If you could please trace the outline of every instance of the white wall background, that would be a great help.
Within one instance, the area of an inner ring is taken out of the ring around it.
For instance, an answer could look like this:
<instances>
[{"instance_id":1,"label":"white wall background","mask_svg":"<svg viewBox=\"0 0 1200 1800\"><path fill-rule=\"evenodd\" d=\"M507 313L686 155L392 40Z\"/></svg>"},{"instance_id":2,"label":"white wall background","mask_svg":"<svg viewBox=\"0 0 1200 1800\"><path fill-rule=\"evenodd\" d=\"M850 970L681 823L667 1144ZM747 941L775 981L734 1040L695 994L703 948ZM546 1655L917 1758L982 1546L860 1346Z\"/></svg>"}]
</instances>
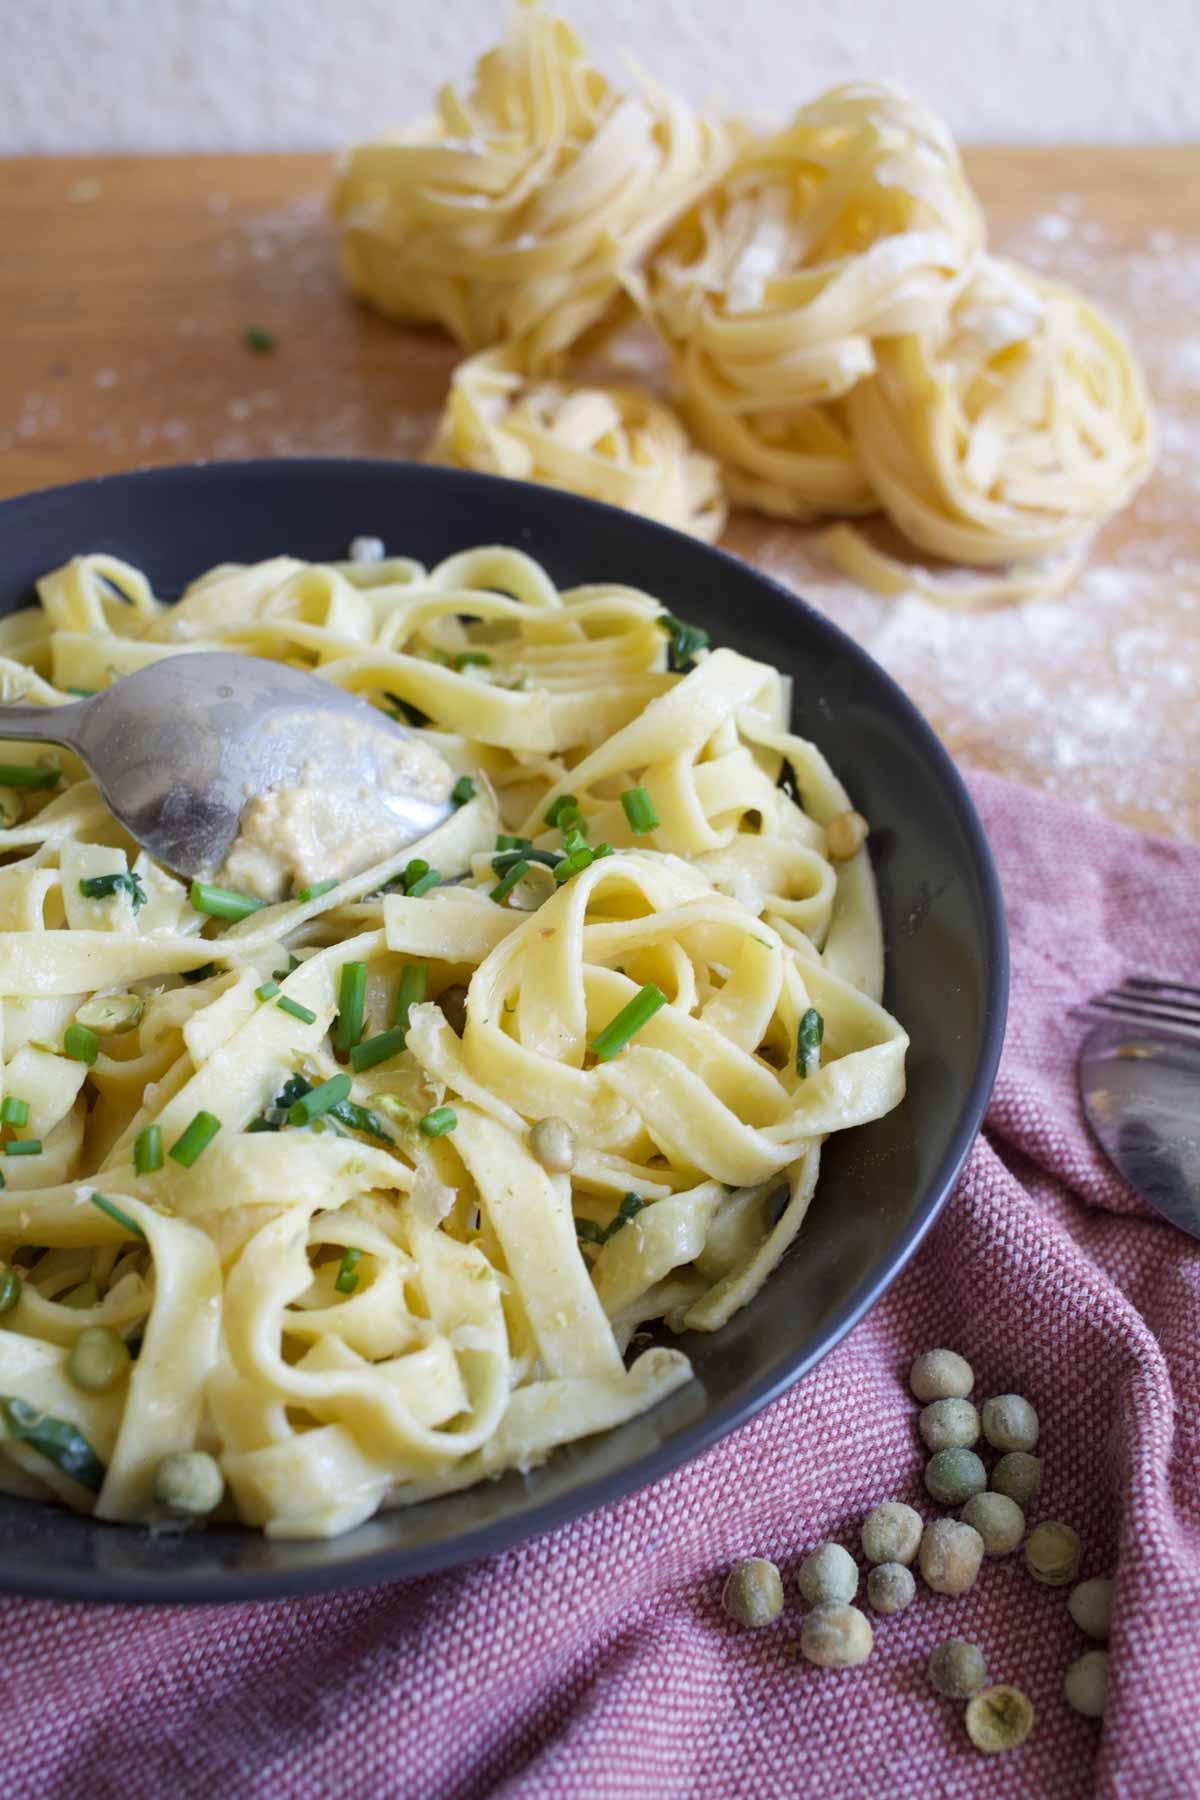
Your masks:
<instances>
[{"instance_id":1,"label":"white wall background","mask_svg":"<svg viewBox=\"0 0 1200 1800\"><path fill-rule=\"evenodd\" d=\"M1195 0L820 0L558 0L610 71L624 47L695 102L716 94L733 108L784 112L833 82L871 72L896 78L942 112L961 141L1097 142L1200 138L1200 4ZM327 148L424 111L436 83L465 75L474 56L497 37L506 0L10 0L0 11L0 152Z\"/></svg>"}]
</instances>

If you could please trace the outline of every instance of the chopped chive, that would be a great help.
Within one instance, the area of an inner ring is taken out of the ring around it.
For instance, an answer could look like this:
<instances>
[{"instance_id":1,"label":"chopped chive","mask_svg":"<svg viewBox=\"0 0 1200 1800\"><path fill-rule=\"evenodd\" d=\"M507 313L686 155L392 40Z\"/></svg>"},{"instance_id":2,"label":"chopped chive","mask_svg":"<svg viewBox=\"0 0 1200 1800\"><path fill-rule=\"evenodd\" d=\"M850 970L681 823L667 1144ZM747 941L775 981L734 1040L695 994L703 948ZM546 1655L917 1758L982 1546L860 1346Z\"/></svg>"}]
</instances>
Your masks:
<instances>
[{"instance_id":1,"label":"chopped chive","mask_svg":"<svg viewBox=\"0 0 1200 1800\"><path fill-rule=\"evenodd\" d=\"M98 1192L93 1191L89 1196L91 1203L136 1237L146 1241L146 1234L139 1223L114 1202Z\"/></svg>"},{"instance_id":2,"label":"chopped chive","mask_svg":"<svg viewBox=\"0 0 1200 1800\"><path fill-rule=\"evenodd\" d=\"M87 698L94 697L99 690L83 687L70 685L64 691L78 698Z\"/></svg>"},{"instance_id":3,"label":"chopped chive","mask_svg":"<svg viewBox=\"0 0 1200 1800\"><path fill-rule=\"evenodd\" d=\"M359 1278L356 1269L362 1253L359 1248L348 1248L343 1253L334 1285L337 1292L344 1294L351 1294L357 1289Z\"/></svg>"},{"instance_id":4,"label":"chopped chive","mask_svg":"<svg viewBox=\"0 0 1200 1800\"><path fill-rule=\"evenodd\" d=\"M518 862L522 860L528 863L536 862L550 869L556 868L564 859L561 852L537 850L529 847L522 850L506 850L495 855L491 860L492 871L499 877L505 874Z\"/></svg>"},{"instance_id":5,"label":"chopped chive","mask_svg":"<svg viewBox=\"0 0 1200 1800\"><path fill-rule=\"evenodd\" d=\"M272 971L272 978L278 982L282 982L300 966L300 960L293 955L289 955L287 968Z\"/></svg>"},{"instance_id":6,"label":"chopped chive","mask_svg":"<svg viewBox=\"0 0 1200 1800\"><path fill-rule=\"evenodd\" d=\"M23 1128L28 1124L30 1115L30 1103L26 1100L10 1094L0 1104L0 1124L11 1125L17 1128Z\"/></svg>"},{"instance_id":7,"label":"chopped chive","mask_svg":"<svg viewBox=\"0 0 1200 1800\"><path fill-rule=\"evenodd\" d=\"M495 841L495 851L500 852L522 851L532 849L532 840L524 837L507 834L499 834Z\"/></svg>"},{"instance_id":8,"label":"chopped chive","mask_svg":"<svg viewBox=\"0 0 1200 1800\"><path fill-rule=\"evenodd\" d=\"M308 1125L348 1098L351 1088L351 1081L348 1075L340 1073L328 1079L294 1102L289 1111L288 1117L291 1124L297 1126Z\"/></svg>"},{"instance_id":9,"label":"chopped chive","mask_svg":"<svg viewBox=\"0 0 1200 1800\"><path fill-rule=\"evenodd\" d=\"M592 854L593 861L611 856L615 853L611 845L606 841L594 847Z\"/></svg>"},{"instance_id":10,"label":"chopped chive","mask_svg":"<svg viewBox=\"0 0 1200 1800\"><path fill-rule=\"evenodd\" d=\"M0 763L0 786L33 789L44 789L56 786L61 778L61 765L51 764L23 765Z\"/></svg>"},{"instance_id":11,"label":"chopped chive","mask_svg":"<svg viewBox=\"0 0 1200 1800\"><path fill-rule=\"evenodd\" d=\"M584 845L572 851L554 869L555 880L558 885L562 885L586 868L595 860L595 854L588 846Z\"/></svg>"},{"instance_id":12,"label":"chopped chive","mask_svg":"<svg viewBox=\"0 0 1200 1800\"><path fill-rule=\"evenodd\" d=\"M617 1055L666 1003L666 997L655 984L646 984L596 1037L590 1047L598 1061L607 1061Z\"/></svg>"},{"instance_id":13,"label":"chopped chive","mask_svg":"<svg viewBox=\"0 0 1200 1800\"><path fill-rule=\"evenodd\" d=\"M6 1181L2 1171L0 1171L0 1190L3 1190L6 1186Z\"/></svg>"},{"instance_id":14,"label":"chopped chive","mask_svg":"<svg viewBox=\"0 0 1200 1800\"><path fill-rule=\"evenodd\" d=\"M99 1053L100 1038L95 1031L73 1022L67 1027L64 1037L64 1048L67 1058L79 1061L90 1066L94 1064Z\"/></svg>"},{"instance_id":15,"label":"chopped chive","mask_svg":"<svg viewBox=\"0 0 1200 1800\"><path fill-rule=\"evenodd\" d=\"M418 1120L418 1129L425 1135L432 1138L453 1131L457 1125L457 1116L452 1107L444 1105L430 1111Z\"/></svg>"},{"instance_id":16,"label":"chopped chive","mask_svg":"<svg viewBox=\"0 0 1200 1800\"><path fill-rule=\"evenodd\" d=\"M658 615L656 622L668 635L670 642L668 652L668 665L674 672L683 672L691 668L698 652L709 648L711 641L709 633L703 629L689 624L668 613Z\"/></svg>"},{"instance_id":17,"label":"chopped chive","mask_svg":"<svg viewBox=\"0 0 1200 1800\"><path fill-rule=\"evenodd\" d=\"M492 661L491 656L481 651L468 651L455 654L453 658L453 666L455 670L460 671L471 666L490 666Z\"/></svg>"},{"instance_id":18,"label":"chopped chive","mask_svg":"<svg viewBox=\"0 0 1200 1800\"><path fill-rule=\"evenodd\" d=\"M333 890L338 884L338 880L334 878L329 878L298 891L294 897L297 902L304 903L319 897Z\"/></svg>"},{"instance_id":19,"label":"chopped chive","mask_svg":"<svg viewBox=\"0 0 1200 1800\"><path fill-rule=\"evenodd\" d=\"M249 1123L247 1132L279 1131L287 1121L288 1114L293 1103L302 1096L312 1091L312 1084L303 1075L294 1075L288 1079L283 1088L262 1114Z\"/></svg>"},{"instance_id":20,"label":"chopped chive","mask_svg":"<svg viewBox=\"0 0 1200 1800\"><path fill-rule=\"evenodd\" d=\"M577 809L578 805L577 797L572 794L563 794L556 799L545 814L545 822L552 827L558 827L560 814L563 809L573 808Z\"/></svg>"},{"instance_id":21,"label":"chopped chive","mask_svg":"<svg viewBox=\"0 0 1200 1800\"><path fill-rule=\"evenodd\" d=\"M395 1026L407 1035L411 1007L424 1001L426 993L427 969L423 962L405 965L400 977Z\"/></svg>"},{"instance_id":22,"label":"chopped chive","mask_svg":"<svg viewBox=\"0 0 1200 1800\"><path fill-rule=\"evenodd\" d=\"M249 916L266 906L266 902L231 890L193 879L190 892L191 905L196 911L228 920L239 920Z\"/></svg>"},{"instance_id":23,"label":"chopped chive","mask_svg":"<svg viewBox=\"0 0 1200 1800\"><path fill-rule=\"evenodd\" d=\"M796 1071L800 1078L805 1079L819 1067L824 1028L823 1017L817 1009L809 1007L800 1019L797 1036Z\"/></svg>"},{"instance_id":24,"label":"chopped chive","mask_svg":"<svg viewBox=\"0 0 1200 1800\"><path fill-rule=\"evenodd\" d=\"M5 1154L11 1156L34 1156L42 1153L42 1140L35 1138L23 1140L10 1141L5 1150Z\"/></svg>"},{"instance_id":25,"label":"chopped chive","mask_svg":"<svg viewBox=\"0 0 1200 1800\"><path fill-rule=\"evenodd\" d=\"M441 882L441 873L422 859L414 859L407 864L403 873L404 891L408 897L420 897Z\"/></svg>"},{"instance_id":26,"label":"chopped chive","mask_svg":"<svg viewBox=\"0 0 1200 1800\"><path fill-rule=\"evenodd\" d=\"M429 716L413 705L391 692L385 691L385 698L390 702L393 715L398 721L419 729L430 724Z\"/></svg>"},{"instance_id":27,"label":"chopped chive","mask_svg":"<svg viewBox=\"0 0 1200 1800\"><path fill-rule=\"evenodd\" d=\"M405 1027L393 1027L354 1046L350 1052L350 1062L356 1073L364 1072L400 1054L405 1048L407 1032Z\"/></svg>"},{"instance_id":28,"label":"chopped chive","mask_svg":"<svg viewBox=\"0 0 1200 1800\"><path fill-rule=\"evenodd\" d=\"M313 1024L317 1018L316 1012L293 999L288 996L280 996L275 1003L279 1009L306 1024Z\"/></svg>"},{"instance_id":29,"label":"chopped chive","mask_svg":"<svg viewBox=\"0 0 1200 1800\"><path fill-rule=\"evenodd\" d=\"M501 905L520 880L530 871L532 864L528 859L522 858L513 864L490 892L491 900Z\"/></svg>"},{"instance_id":30,"label":"chopped chive","mask_svg":"<svg viewBox=\"0 0 1200 1800\"><path fill-rule=\"evenodd\" d=\"M170 1157L183 1166L190 1168L221 1129L221 1121L207 1110L200 1110L169 1150Z\"/></svg>"},{"instance_id":31,"label":"chopped chive","mask_svg":"<svg viewBox=\"0 0 1200 1800\"><path fill-rule=\"evenodd\" d=\"M339 1009L336 1023L335 1047L344 1052L349 1052L358 1043L363 1031L367 966L362 960L345 963L341 969L339 983Z\"/></svg>"},{"instance_id":32,"label":"chopped chive","mask_svg":"<svg viewBox=\"0 0 1200 1800\"><path fill-rule=\"evenodd\" d=\"M462 775L455 783L451 791L451 798L456 806L462 806L475 797L476 787L473 778L468 775Z\"/></svg>"},{"instance_id":33,"label":"chopped chive","mask_svg":"<svg viewBox=\"0 0 1200 1800\"><path fill-rule=\"evenodd\" d=\"M216 973L217 965L211 961L194 969L182 972L181 977L183 981L190 984L199 982L208 979Z\"/></svg>"},{"instance_id":34,"label":"chopped chive","mask_svg":"<svg viewBox=\"0 0 1200 1800\"><path fill-rule=\"evenodd\" d=\"M255 991L257 998L265 1003L279 993L279 983L273 979L258 986Z\"/></svg>"},{"instance_id":35,"label":"chopped chive","mask_svg":"<svg viewBox=\"0 0 1200 1800\"><path fill-rule=\"evenodd\" d=\"M620 797L622 806L631 829L636 835L645 835L657 828L661 822L646 787L638 786L622 792Z\"/></svg>"},{"instance_id":36,"label":"chopped chive","mask_svg":"<svg viewBox=\"0 0 1200 1800\"><path fill-rule=\"evenodd\" d=\"M336 1104L330 1110L329 1118L339 1121L350 1129L372 1137L391 1145L395 1140L376 1113L357 1103L347 1099Z\"/></svg>"},{"instance_id":37,"label":"chopped chive","mask_svg":"<svg viewBox=\"0 0 1200 1800\"><path fill-rule=\"evenodd\" d=\"M595 1220L585 1217L575 1219L575 1229L577 1238L585 1242L601 1245L605 1242L606 1235L605 1230Z\"/></svg>"},{"instance_id":38,"label":"chopped chive","mask_svg":"<svg viewBox=\"0 0 1200 1800\"><path fill-rule=\"evenodd\" d=\"M147 1127L137 1133L134 1143L134 1170L139 1176L159 1171L164 1167L164 1159L161 1127L156 1124Z\"/></svg>"},{"instance_id":39,"label":"chopped chive","mask_svg":"<svg viewBox=\"0 0 1200 1800\"><path fill-rule=\"evenodd\" d=\"M84 898L97 899L108 898L119 892L129 893L134 914L147 902L147 896L142 886L140 878L135 872L116 872L79 880L79 892Z\"/></svg>"},{"instance_id":40,"label":"chopped chive","mask_svg":"<svg viewBox=\"0 0 1200 1800\"><path fill-rule=\"evenodd\" d=\"M8 1267L0 1270L0 1315L9 1312L20 1302L23 1285L22 1278L18 1270Z\"/></svg>"},{"instance_id":41,"label":"chopped chive","mask_svg":"<svg viewBox=\"0 0 1200 1800\"><path fill-rule=\"evenodd\" d=\"M627 1192L623 1197L616 1215L607 1228L604 1235L606 1242L642 1211L647 1203L641 1196L633 1192Z\"/></svg>"},{"instance_id":42,"label":"chopped chive","mask_svg":"<svg viewBox=\"0 0 1200 1800\"><path fill-rule=\"evenodd\" d=\"M105 1467L88 1441L72 1423L41 1412L30 1402L15 1396L0 1396L0 1404L6 1435L26 1444L56 1466L62 1472L92 1491L98 1492L104 1483Z\"/></svg>"},{"instance_id":43,"label":"chopped chive","mask_svg":"<svg viewBox=\"0 0 1200 1800\"><path fill-rule=\"evenodd\" d=\"M268 330L259 326L250 326L244 332L243 339L245 346L252 351L259 354L268 353L274 350L276 346L276 337Z\"/></svg>"}]
</instances>

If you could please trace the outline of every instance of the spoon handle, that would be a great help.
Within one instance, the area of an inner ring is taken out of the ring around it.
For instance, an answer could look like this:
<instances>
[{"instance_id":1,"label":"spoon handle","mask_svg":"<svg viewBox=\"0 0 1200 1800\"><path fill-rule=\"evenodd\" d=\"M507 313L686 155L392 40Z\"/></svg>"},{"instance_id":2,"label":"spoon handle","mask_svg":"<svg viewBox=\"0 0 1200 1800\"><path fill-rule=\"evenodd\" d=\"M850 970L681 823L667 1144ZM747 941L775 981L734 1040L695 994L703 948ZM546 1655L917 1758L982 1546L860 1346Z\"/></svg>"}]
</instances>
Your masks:
<instances>
[{"instance_id":1,"label":"spoon handle","mask_svg":"<svg viewBox=\"0 0 1200 1800\"><path fill-rule=\"evenodd\" d=\"M0 706L0 741L19 740L48 742L76 748L80 702L62 707L9 705Z\"/></svg>"}]
</instances>

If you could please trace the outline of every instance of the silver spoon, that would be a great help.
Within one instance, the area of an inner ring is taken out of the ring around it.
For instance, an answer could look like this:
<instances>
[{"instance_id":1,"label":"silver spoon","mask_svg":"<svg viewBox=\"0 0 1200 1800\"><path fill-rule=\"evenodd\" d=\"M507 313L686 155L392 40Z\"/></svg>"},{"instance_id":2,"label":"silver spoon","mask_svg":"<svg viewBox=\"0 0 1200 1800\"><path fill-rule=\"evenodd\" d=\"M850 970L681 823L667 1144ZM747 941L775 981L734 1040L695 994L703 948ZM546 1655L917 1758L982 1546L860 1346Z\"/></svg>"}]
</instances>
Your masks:
<instances>
[{"instance_id":1,"label":"silver spoon","mask_svg":"<svg viewBox=\"0 0 1200 1800\"><path fill-rule=\"evenodd\" d=\"M272 788L321 775L355 784L378 781L377 756L415 735L392 723L381 711L326 680L276 662L227 652L175 653L119 680L93 697L63 707L0 706L0 739L43 741L68 747L85 762L117 820L153 858L183 877L209 876L219 869L238 833L239 818L249 798ZM396 848L429 832L452 811L451 802L407 791L380 793L380 804L397 827ZM454 776L433 747L422 740L422 752L432 758L440 789L448 795Z\"/></svg>"}]
</instances>

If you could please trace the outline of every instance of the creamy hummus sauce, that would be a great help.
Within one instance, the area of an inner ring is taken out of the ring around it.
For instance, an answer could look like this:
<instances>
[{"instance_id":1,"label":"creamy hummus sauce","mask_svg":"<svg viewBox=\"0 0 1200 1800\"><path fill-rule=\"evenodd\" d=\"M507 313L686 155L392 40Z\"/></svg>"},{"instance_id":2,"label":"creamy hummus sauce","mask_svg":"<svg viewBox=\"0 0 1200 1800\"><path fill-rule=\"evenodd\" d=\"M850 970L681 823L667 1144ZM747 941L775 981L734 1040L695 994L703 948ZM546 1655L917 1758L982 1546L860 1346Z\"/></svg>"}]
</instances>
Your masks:
<instances>
[{"instance_id":1,"label":"creamy hummus sauce","mask_svg":"<svg viewBox=\"0 0 1200 1800\"><path fill-rule=\"evenodd\" d=\"M226 886L268 901L279 901L295 891L332 878L342 880L394 853L427 829L398 803L412 797L436 806L448 800L455 776L438 753L418 737L403 737L350 719L330 721L326 714L319 721L320 740L296 781L278 785L249 798L239 822L239 832L216 878Z\"/></svg>"}]
</instances>

